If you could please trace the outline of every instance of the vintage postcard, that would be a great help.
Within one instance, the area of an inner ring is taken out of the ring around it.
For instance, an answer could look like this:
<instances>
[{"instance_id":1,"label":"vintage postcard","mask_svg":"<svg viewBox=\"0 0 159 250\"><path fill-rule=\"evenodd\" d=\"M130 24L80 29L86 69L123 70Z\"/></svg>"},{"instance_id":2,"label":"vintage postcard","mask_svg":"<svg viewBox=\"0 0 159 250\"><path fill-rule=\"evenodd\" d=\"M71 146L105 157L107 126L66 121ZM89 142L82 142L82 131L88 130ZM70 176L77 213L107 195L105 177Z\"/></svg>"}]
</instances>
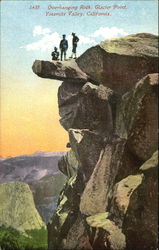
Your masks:
<instances>
[{"instance_id":1,"label":"vintage postcard","mask_svg":"<svg viewBox=\"0 0 159 250\"><path fill-rule=\"evenodd\" d=\"M50 1L8 0L1 0L1 77L0 94L1 98L0 111L0 250L151 250L157 250L157 226L158 216L157 195L158 137L157 133L158 123L158 7L158 0L118 1L120 0L66 1L54 0Z\"/></svg>"}]
</instances>

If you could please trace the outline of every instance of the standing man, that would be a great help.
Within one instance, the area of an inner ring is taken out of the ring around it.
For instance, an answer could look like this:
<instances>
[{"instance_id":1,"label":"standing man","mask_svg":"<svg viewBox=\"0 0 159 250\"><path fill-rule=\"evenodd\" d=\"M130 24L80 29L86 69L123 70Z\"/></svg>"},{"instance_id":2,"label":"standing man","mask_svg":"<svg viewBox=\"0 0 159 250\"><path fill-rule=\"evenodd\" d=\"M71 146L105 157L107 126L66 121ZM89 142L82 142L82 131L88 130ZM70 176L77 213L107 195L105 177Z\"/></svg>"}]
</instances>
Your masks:
<instances>
[{"instance_id":1,"label":"standing man","mask_svg":"<svg viewBox=\"0 0 159 250\"><path fill-rule=\"evenodd\" d=\"M59 57L59 53L56 46L55 48L54 46L54 50L51 55L52 55L52 60L59 60L58 57Z\"/></svg>"},{"instance_id":2,"label":"standing man","mask_svg":"<svg viewBox=\"0 0 159 250\"><path fill-rule=\"evenodd\" d=\"M64 60L66 60L66 52L68 48L68 41L66 39L66 35L63 35L63 38L60 43L60 47L59 45L61 52L61 62L63 58L63 53L64 55Z\"/></svg>"},{"instance_id":3,"label":"standing man","mask_svg":"<svg viewBox=\"0 0 159 250\"><path fill-rule=\"evenodd\" d=\"M79 40L79 39L76 35L75 33L72 33L73 38L72 39L72 54L70 58L72 58L76 59L77 57L76 52L77 44Z\"/></svg>"}]
</instances>

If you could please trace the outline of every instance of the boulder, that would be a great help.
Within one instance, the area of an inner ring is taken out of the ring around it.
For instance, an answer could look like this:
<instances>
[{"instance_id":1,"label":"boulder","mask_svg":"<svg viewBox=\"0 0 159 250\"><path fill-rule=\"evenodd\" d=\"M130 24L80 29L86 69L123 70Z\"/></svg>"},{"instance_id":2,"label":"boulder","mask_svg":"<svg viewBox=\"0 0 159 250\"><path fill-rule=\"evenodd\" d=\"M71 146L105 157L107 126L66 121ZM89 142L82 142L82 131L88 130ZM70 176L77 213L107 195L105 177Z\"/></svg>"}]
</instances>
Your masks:
<instances>
[{"instance_id":1,"label":"boulder","mask_svg":"<svg viewBox=\"0 0 159 250\"><path fill-rule=\"evenodd\" d=\"M124 250L126 246L125 237L121 230L118 226L116 226L114 222L110 220L109 215L109 213L99 213L95 215L87 217L86 220L88 224L90 227L90 232L92 227L93 234L94 234L92 246L94 250L100 250L98 249L107 250Z\"/></svg>"},{"instance_id":2,"label":"boulder","mask_svg":"<svg viewBox=\"0 0 159 250\"><path fill-rule=\"evenodd\" d=\"M131 195L137 187L141 184L143 176L142 174L137 174L139 175L130 175L127 177L123 179L114 186L112 193L113 193L112 196L110 204L110 209L111 217L116 224L121 228L123 223L124 217L127 211L128 206L130 201Z\"/></svg>"},{"instance_id":3,"label":"boulder","mask_svg":"<svg viewBox=\"0 0 159 250\"><path fill-rule=\"evenodd\" d=\"M158 147L158 139L157 135L158 123L158 74L150 74L141 79L132 90L123 96L120 104L117 108L116 125L116 132L119 136L127 139L127 146L134 157L144 162L145 160L149 159L152 154Z\"/></svg>"},{"instance_id":4,"label":"boulder","mask_svg":"<svg viewBox=\"0 0 159 250\"><path fill-rule=\"evenodd\" d=\"M140 168L140 171L144 176L141 183L134 191L131 196L123 224L123 231L126 236L126 240L127 248L131 250L137 250L141 249L146 250L152 249L151 250L157 249L157 234L158 222L157 224L158 218L158 152L155 152L150 159L143 164Z\"/></svg>"},{"instance_id":5,"label":"boulder","mask_svg":"<svg viewBox=\"0 0 159 250\"><path fill-rule=\"evenodd\" d=\"M107 208L108 204L109 198L108 194L113 187L117 175L120 170L120 165L122 160L125 143L125 140L123 140L119 138L111 138L109 142L106 143L105 149L101 151L100 157L88 182L81 197L80 208L81 213L85 214L86 215L93 215L97 213L105 212Z\"/></svg>"},{"instance_id":6,"label":"boulder","mask_svg":"<svg viewBox=\"0 0 159 250\"><path fill-rule=\"evenodd\" d=\"M104 146L103 138L97 134L87 129L79 130L81 129L70 129L69 131L69 135L71 147L75 154L76 158L78 161L80 170L83 175L85 181L87 182L91 175L98 161L100 154L101 151Z\"/></svg>"},{"instance_id":7,"label":"boulder","mask_svg":"<svg viewBox=\"0 0 159 250\"><path fill-rule=\"evenodd\" d=\"M59 113L61 117L60 122L67 131L69 128L82 129L86 129L95 130L99 132L97 133L103 134L107 134L112 133L113 127L113 120L112 115L115 111L115 106L119 99L119 96L110 89L101 85L97 86L91 83L86 83L83 87L78 85L78 86L72 83L67 82L63 82L58 91L58 95Z\"/></svg>"},{"instance_id":8,"label":"boulder","mask_svg":"<svg viewBox=\"0 0 159 250\"><path fill-rule=\"evenodd\" d=\"M89 237L87 227L88 227L86 222L82 215L81 216L80 212L75 222L72 226L68 232L67 238L63 240L63 249L67 249L88 250L93 250L92 246L91 246Z\"/></svg>"},{"instance_id":9,"label":"boulder","mask_svg":"<svg viewBox=\"0 0 159 250\"><path fill-rule=\"evenodd\" d=\"M73 83L85 83L88 81L88 77L78 66L74 60L67 61L63 62L57 61L51 61L35 60L35 61L32 67L33 72L39 76L39 77L52 79L61 80L73 81Z\"/></svg>"},{"instance_id":10,"label":"boulder","mask_svg":"<svg viewBox=\"0 0 159 250\"><path fill-rule=\"evenodd\" d=\"M141 33L137 34L130 35L120 38L105 41L98 45L89 49L79 57L76 61L78 65L89 77L97 82L102 84L121 94L123 94L128 91L142 78L149 73L153 73L158 72L158 37L154 35L146 33Z\"/></svg>"}]
</instances>

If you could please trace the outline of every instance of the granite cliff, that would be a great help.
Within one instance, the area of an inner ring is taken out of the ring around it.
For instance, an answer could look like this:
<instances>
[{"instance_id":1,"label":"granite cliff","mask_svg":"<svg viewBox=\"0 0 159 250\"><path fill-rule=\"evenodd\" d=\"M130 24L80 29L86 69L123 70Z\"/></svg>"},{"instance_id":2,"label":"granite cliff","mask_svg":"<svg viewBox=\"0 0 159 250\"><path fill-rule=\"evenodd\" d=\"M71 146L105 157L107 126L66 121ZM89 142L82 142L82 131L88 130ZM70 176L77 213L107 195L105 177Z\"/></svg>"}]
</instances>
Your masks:
<instances>
[{"instance_id":1,"label":"granite cliff","mask_svg":"<svg viewBox=\"0 0 159 250\"><path fill-rule=\"evenodd\" d=\"M127 250L157 250L157 168L158 164L157 139L157 124L158 56L158 39L155 35L143 33L103 42L96 46L89 49L75 61L57 62L34 61L33 70L39 77L64 80L58 91L58 101L61 126L68 131L70 142L71 150L59 160L59 169L67 176L68 180L60 194L56 210L48 224L48 240L49 250Z\"/></svg>"},{"instance_id":2,"label":"granite cliff","mask_svg":"<svg viewBox=\"0 0 159 250\"><path fill-rule=\"evenodd\" d=\"M15 182L13 183L8 183L0 184L0 198L1 202L0 207L0 226L12 227L24 233L27 230L36 229L40 229L45 226L45 224L39 214L35 207L35 206L32 193L28 185L28 184L20 182Z\"/></svg>"}]
</instances>

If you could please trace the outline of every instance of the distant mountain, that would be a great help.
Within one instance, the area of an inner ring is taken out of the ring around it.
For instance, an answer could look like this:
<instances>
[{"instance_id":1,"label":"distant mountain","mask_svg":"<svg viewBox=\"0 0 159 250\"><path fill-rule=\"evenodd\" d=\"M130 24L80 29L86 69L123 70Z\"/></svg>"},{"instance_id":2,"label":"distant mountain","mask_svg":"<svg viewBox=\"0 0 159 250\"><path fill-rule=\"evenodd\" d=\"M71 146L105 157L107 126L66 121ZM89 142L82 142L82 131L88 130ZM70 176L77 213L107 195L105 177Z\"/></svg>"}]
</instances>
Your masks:
<instances>
[{"instance_id":1,"label":"distant mountain","mask_svg":"<svg viewBox=\"0 0 159 250\"><path fill-rule=\"evenodd\" d=\"M46 152L38 151L33 154L29 156L45 156L43 157L50 156L60 156L60 157L64 155L66 152L64 151L52 151Z\"/></svg>"},{"instance_id":2,"label":"distant mountain","mask_svg":"<svg viewBox=\"0 0 159 250\"><path fill-rule=\"evenodd\" d=\"M2 161L6 159L5 157L1 157L0 155L0 161Z\"/></svg>"},{"instance_id":3,"label":"distant mountain","mask_svg":"<svg viewBox=\"0 0 159 250\"><path fill-rule=\"evenodd\" d=\"M17 182L23 182L28 183L33 194L34 200L36 207L44 221L47 223L55 208L58 196L67 178L58 170L58 161L65 152L37 152L33 154L7 158L0 161L0 183Z\"/></svg>"},{"instance_id":4,"label":"distant mountain","mask_svg":"<svg viewBox=\"0 0 159 250\"><path fill-rule=\"evenodd\" d=\"M3 226L10 227L8 226L15 228L20 231L24 232L25 230L38 229L39 229L45 226L45 224L39 214L35 207L35 206L32 193L28 185L24 183L16 182L14 183L8 183L0 184L0 226L5 225Z\"/></svg>"},{"instance_id":5,"label":"distant mountain","mask_svg":"<svg viewBox=\"0 0 159 250\"><path fill-rule=\"evenodd\" d=\"M11 157L4 159L1 158L0 165L0 183L10 182L15 181L28 182L36 180L40 180L44 176L53 174L57 172L59 172L57 165L58 161L61 156L65 154L65 152L36 152L35 154L29 155L24 155L15 157Z\"/></svg>"}]
</instances>

